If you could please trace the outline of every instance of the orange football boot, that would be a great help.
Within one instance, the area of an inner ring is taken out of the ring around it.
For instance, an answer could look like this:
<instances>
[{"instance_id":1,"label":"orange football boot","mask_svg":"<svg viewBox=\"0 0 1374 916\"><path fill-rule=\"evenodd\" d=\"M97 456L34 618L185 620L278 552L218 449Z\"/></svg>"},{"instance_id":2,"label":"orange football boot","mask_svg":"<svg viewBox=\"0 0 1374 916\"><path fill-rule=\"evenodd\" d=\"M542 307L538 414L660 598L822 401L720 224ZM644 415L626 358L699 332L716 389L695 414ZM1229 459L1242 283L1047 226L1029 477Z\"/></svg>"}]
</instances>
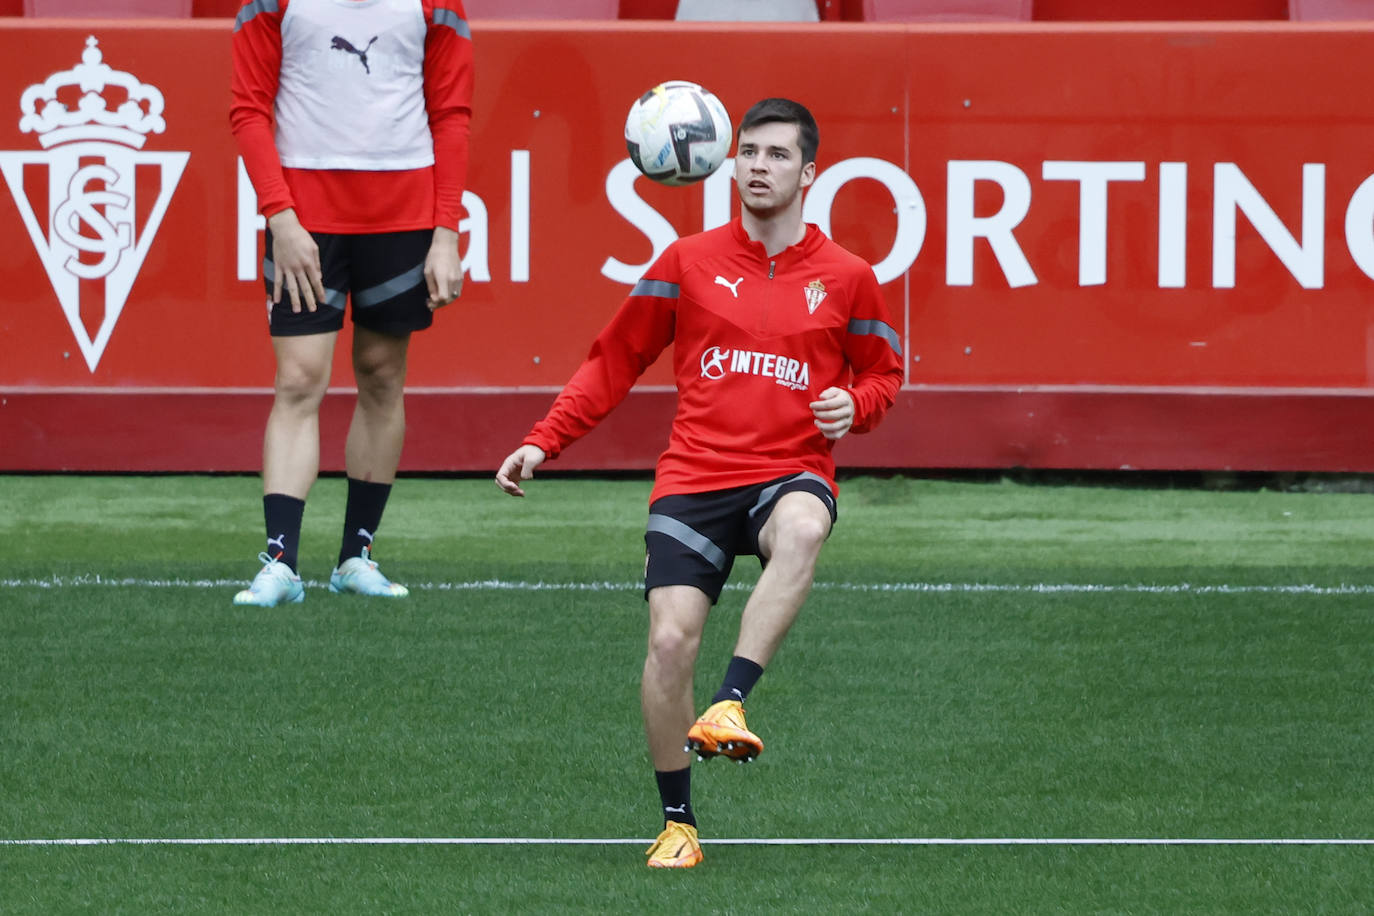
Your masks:
<instances>
[{"instance_id":1,"label":"orange football boot","mask_svg":"<svg viewBox=\"0 0 1374 916\"><path fill-rule=\"evenodd\" d=\"M703 857L698 838L697 829L693 826L669 820L654 843L646 852L648 858L647 865L651 868L690 868L700 863Z\"/></svg>"},{"instance_id":2,"label":"orange football boot","mask_svg":"<svg viewBox=\"0 0 1374 916\"><path fill-rule=\"evenodd\" d=\"M761 739L747 728L742 704L736 700L723 700L712 704L690 728L684 750L696 753L701 761L720 755L728 757L742 763L751 761L761 753L764 747Z\"/></svg>"}]
</instances>

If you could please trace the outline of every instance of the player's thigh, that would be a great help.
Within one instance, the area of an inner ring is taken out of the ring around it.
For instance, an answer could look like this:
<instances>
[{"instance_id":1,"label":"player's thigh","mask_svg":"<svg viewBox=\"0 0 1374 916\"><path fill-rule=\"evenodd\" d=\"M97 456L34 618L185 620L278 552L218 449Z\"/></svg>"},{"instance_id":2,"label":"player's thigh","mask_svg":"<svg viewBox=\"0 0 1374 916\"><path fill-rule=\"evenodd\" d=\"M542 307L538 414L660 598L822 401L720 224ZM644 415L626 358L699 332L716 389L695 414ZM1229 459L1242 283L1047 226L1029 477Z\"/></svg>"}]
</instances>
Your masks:
<instances>
[{"instance_id":1,"label":"player's thigh","mask_svg":"<svg viewBox=\"0 0 1374 916\"><path fill-rule=\"evenodd\" d=\"M686 585L667 585L651 588L647 595L650 621L649 642L651 649L674 651L686 649L693 654L700 641L712 603L711 597L697 587Z\"/></svg>"},{"instance_id":2,"label":"player's thigh","mask_svg":"<svg viewBox=\"0 0 1374 916\"><path fill-rule=\"evenodd\" d=\"M337 332L323 332L317 334L286 336L273 336L272 341L276 361L275 390L279 397L285 396L293 399L319 401L326 391L331 371Z\"/></svg>"},{"instance_id":3,"label":"player's thigh","mask_svg":"<svg viewBox=\"0 0 1374 916\"><path fill-rule=\"evenodd\" d=\"M429 327L433 321L433 314L428 305L428 289L424 273L425 264L433 234L430 229L352 236L350 242L352 319L355 324L380 334L401 338Z\"/></svg>"},{"instance_id":4,"label":"player's thigh","mask_svg":"<svg viewBox=\"0 0 1374 916\"><path fill-rule=\"evenodd\" d=\"M705 594L712 605L716 602L731 572L738 548L738 518L741 510L732 503L729 495L708 493L675 495L660 498L651 505L645 536L646 551L645 582L646 595L656 588L668 586L690 586Z\"/></svg>"},{"instance_id":5,"label":"player's thigh","mask_svg":"<svg viewBox=\"0 0 1374 916\"><path fill-rule=\"evenodd\" d=\"M380 387L398 387L403 384L406 371L409 335L399 337L391 334L380 333L359 325L355 325L352 346L352 361L355 375L360 385L373 382Z\"/></svg>"},{"instance_id":6,"label":"player's thigh","mask_svg":"<svg viewBox=\"0 0 1374 916\"><path fill-rule=\"evenodd\" d=\"M755 526L753 536L757 553L765 564L781 551L814 557L828 537L837 519L837 505L827 483L813 474L801 474L779 482L768 503L752 516Z\"/></svg>"}]
</instances>

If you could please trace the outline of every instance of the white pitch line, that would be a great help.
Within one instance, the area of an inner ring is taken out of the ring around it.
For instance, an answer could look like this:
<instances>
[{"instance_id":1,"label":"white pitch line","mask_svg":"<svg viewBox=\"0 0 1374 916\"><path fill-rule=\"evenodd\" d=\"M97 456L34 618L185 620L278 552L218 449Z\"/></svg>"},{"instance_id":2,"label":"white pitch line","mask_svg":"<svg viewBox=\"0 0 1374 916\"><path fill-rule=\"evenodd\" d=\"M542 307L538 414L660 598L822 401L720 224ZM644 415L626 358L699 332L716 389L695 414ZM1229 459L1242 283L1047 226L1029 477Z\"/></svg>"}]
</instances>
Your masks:
<instances>
[{"instance_id":1,"label":"white pitch line","mask_svg":"<svg viewBox=\"0 0 1374 916\"><path fill-rule=\"evenodd\" d=\"M860 583L845 582L815 582L813 589L873 593L924 593L1099 594L1125 593L1148 594L1279 594L1325 596L1357 596L1374 594L1374 585L1329 585L1305 584L1245 585L1162 584L1030 583L1026 584L935 582ZM0 579L0 588L62 589L75 587L228 589L241 587L246 579L152 579L84 574L74 576L15 579ZM460 582L433 582L407 583L410 589L416 591L571 591L575 592L638 591L644 587L641 582L554 582L489 579ZM328 583L307 579L307 587L322 588ZM748 590L749 584L729 584L727 590Z\"/></svg>"},{"instance_id":2,"label":"white pitch line","mask_svg":"<svg viewBox=\"0 0 1374 916\"><path fill-rule=\"evenodd\" d=\"M701 839L702 845L765 846L1374 846L1374 838L1179 838L1113 837L1093 838L943 837L913 838L741 838ZM472 846L579 846L641 845L652 843L652 838L441 837L298 837L264 838L62 838L0 839L0 846L73 847L120 845L135 846Z\"/></svg>"}]
</instances>

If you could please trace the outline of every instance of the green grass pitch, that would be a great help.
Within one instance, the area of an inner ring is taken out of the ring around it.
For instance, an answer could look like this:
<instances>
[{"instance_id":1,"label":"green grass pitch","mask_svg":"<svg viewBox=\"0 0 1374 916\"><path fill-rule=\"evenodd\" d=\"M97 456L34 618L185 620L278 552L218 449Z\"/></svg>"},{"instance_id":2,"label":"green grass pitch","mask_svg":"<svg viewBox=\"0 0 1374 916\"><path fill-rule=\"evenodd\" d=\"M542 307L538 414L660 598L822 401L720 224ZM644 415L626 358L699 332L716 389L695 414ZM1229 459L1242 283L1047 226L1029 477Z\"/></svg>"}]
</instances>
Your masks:
<instances>
[{"instance_id":1,"label":"green grass pitch","mask_svg":"<svg viewBox=\"0 0 1374 916\"><path fill-rule=\"evenodd\" d=\"M383 604L327 594L342 519L342 481L321 480L307 510L301 573L313 583L303 605L271 610L232 607L261 547L259 488L252 477L0 477L0 913L427 913L674 912L939 913L1350 913L1374 910L1374 846L1353 843L1226 845L938 845L709 843L714 840L899 839L1374 840L1374 563L1374 496L1355 493L1126 488L859 477L843 482L839 517L807 608L749 702L750 720L769 748L754 765L697 764L693 787L707 860L689 873L650 873L639 845L657 831L657 803L637 709L646 615L639 591L647 481L551 477L534 481L525 500L505 498L489 480L402 479L377 542L384 570L414 590L404 603ZM581 845L16 845L13 840L317 838L600 839ZM703 703L723 673L755 563L745 558L708 625L697 685Z\"/></svg>"}]
</instances>

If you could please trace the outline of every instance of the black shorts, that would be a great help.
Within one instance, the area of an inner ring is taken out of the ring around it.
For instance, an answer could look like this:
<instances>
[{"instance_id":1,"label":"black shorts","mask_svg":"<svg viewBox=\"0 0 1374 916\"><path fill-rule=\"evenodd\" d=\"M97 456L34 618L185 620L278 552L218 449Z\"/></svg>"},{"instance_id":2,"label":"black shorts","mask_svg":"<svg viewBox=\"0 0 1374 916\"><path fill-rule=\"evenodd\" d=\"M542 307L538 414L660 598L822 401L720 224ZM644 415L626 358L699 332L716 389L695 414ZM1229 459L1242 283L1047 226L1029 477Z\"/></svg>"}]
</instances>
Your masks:
<instances>
[{"instance_id":1,"label":"black shorts","mask_svg":"<svg viewBox=\"0 0 1374 916\"><path fill-rule=\"evenodd\" d=\"M812 472L802 472L754 485L699 493L666 496L652 502L645 537L646 548L645 593L658 586L687 585L700 589L716 603L738 555L756 555L765 566L757 541L780 496L793 491L811 492L828 507L833 525L837 520L837 505L827 481Z\"/></svg>"},{"instance_id":2,"label":"black shorts","mask_svg":"<svg viewBox=\"0 0 1374 916\"><path fill-rule=\"evenodd\" d=\"M414 230L371 234L311 233L318 246L326 297L313 313L305 308L293 313L289 296L284 286L279 302L271 304L269 311L271 336L297 336L336 332L343 328L345 304L351 299L353 323L376 332L402 338L433 323L424 273L425 262L433 236L432 230ZM272 233L267 230L263 272L269 303L273 292L275 268L272 258Z\"/></svg>"}]
</instances>

